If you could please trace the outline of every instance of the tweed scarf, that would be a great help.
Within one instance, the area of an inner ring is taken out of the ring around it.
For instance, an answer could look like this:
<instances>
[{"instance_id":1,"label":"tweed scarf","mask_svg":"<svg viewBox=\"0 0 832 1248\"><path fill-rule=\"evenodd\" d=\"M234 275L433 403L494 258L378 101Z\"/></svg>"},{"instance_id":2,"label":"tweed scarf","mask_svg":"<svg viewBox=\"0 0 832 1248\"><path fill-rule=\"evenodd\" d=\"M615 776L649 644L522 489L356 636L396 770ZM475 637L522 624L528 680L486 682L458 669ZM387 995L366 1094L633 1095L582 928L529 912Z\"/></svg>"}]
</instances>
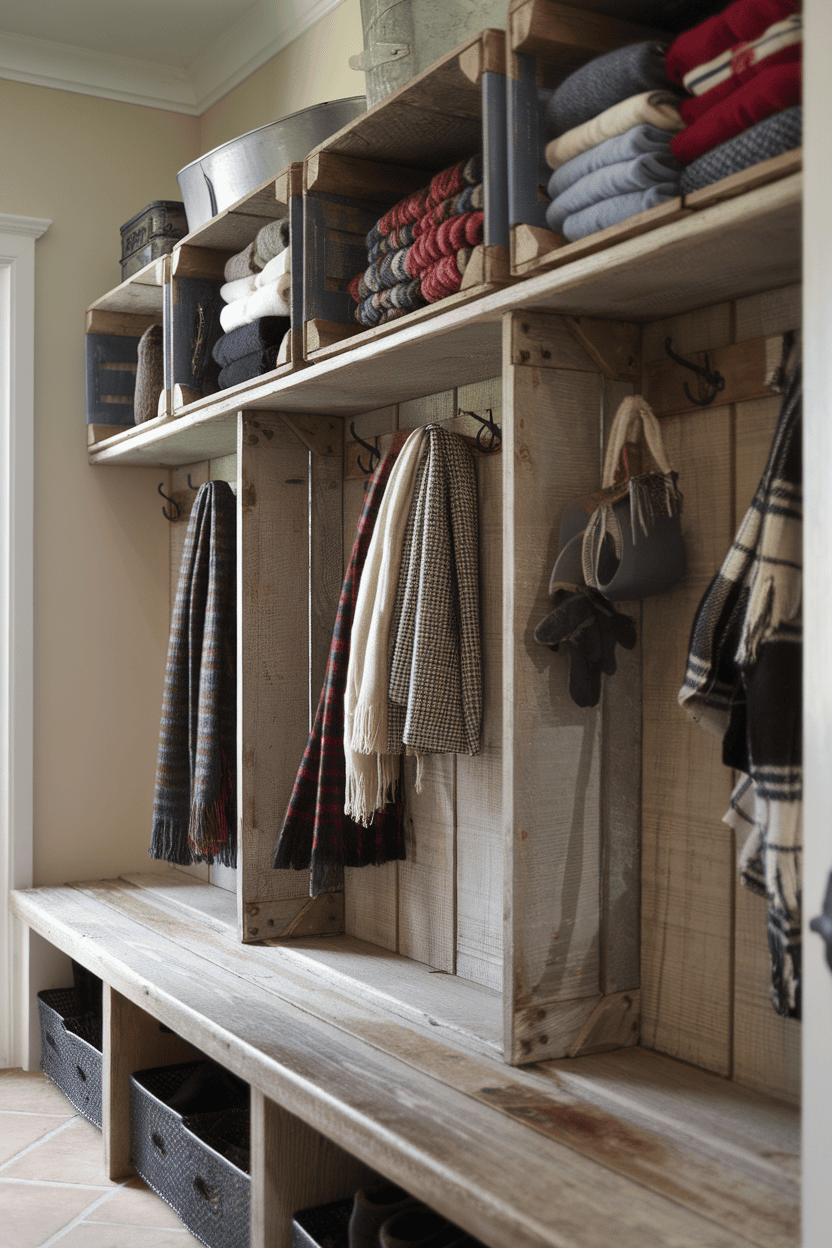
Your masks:
<instances>
[{"instance_id":1,"label":"tweed scarf","mask_svg":"<svg viewBox=\"0 0 832 1248\"><path fill-rule=\"evenodd\" d=\"M482 694L478 553L477 491L473 455L464 441L439 425L425 426L426 450L418 474L405 533L390 640L387 724L387 749L390 754L462 753L475 756L480 750Z\"/></svg>"},{"instance_id":2,"label":"tweed scarf","mask_svg":"<svg viewBox=\"0 0 832 1248\"><path fill-rule=\"evenodd\" d=\"M273 856L274 868L312 869L310 891L312 895L338 888L342 867L378 864L404 857L401 791L393 802L377 813L367 829L345 815L344 696L355 606L364 565L386 485L406 435L397 435L388 453L382 460L369 482L339 602L324 683L315 718Z\"/></svg>"},{"instance_id":3,"label":"tweed scarf","mask_svg":"<svg viewBox=\"0 0 832 1248\"><path fill-rule=\"evenodd\" d=\"M741 782L735 790L726 822L750 833L740 856L741 881L768 898L768 941L772 964L772 999L777 1012L796 1018L800 1012L800 909L802 750L801 738L802 568L801 368L793 350L781 411L768 462L752 503L729 552L701 602L694 621L684 685L678 700L696 722L723 737L723 762L747 776L751 788Z\"/></svg>"},{"instance_id":4,"label":"tweed scarf","mask_svg":"<svg viewBox=\"0 0 832 1248\"><path fill-rule=\"evenodd\" d=\"M802 140L802 107L798 105L775 114L703 155L684 168L679 187L681 194L688 194L763 161L800 147Z\"/></svg>"},{"instance_id":5,"label":"tweed scarf","mask_svg":"<svg viewBox=\"0 0 832 1248\"><path fill-rule=\"evenodd\" d=\"M635 95L669 86L665 63L666 45L652 41L627 45L595 58L572 73L553 91L546 108L546 118L549 134L554 137L588 121L616 103Z\"/></svg>"},{"instance_id":6,"label":"tweed scarf","mask_svg":"<svg viewBox=\"0 0 832 1248\"><path fill-rule=\"evenodd\" d=\"M236 866L236 816L235 812L236 722L236 503L227 482L215 481L201 485L191 511L179 575L169 642L158 755L150 856L181 864L203 861Z\"/></svg>"}]
</instances>

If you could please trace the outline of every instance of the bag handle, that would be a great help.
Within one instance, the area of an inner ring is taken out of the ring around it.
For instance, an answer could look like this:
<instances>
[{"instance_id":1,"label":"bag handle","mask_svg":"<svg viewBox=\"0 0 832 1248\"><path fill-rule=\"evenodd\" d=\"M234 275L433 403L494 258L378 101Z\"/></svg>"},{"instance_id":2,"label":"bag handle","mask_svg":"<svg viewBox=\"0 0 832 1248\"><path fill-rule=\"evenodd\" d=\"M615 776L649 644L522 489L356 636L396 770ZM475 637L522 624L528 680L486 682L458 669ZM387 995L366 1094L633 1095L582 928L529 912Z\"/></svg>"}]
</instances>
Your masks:
<instances>
[{"instance_id":1,"label":"bag handle","mask_svg":"<svg viewBox=\"0 0 832 1248\"><path fill-rule=\"evenodd\" d=\"M605 457L602 482L602 488L609 488L614 485L615 477L621 451L626 441L630 426L640 419L648 448L661 473L666 476L670 475L671 470L664 451L662 436L659 422L646 400L640 395L630 395L623 399L613 420Z\"/></svg>"}]
</instances>

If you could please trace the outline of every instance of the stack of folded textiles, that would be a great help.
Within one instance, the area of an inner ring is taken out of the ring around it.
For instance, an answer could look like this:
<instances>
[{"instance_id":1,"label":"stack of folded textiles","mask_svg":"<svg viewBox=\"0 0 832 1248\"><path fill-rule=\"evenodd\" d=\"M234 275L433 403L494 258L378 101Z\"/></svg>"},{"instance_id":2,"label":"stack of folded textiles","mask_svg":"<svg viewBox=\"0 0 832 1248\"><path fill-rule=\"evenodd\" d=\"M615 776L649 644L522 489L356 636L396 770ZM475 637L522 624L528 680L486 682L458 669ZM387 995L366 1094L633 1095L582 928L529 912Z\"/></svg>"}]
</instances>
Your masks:
<instances>
[{"instance_id":1,"label":"stack of folded textiles","mask_svg":"<svg viewBox=\"0 0 832 1248\"><path fill-rule=\"evenodd\" d=\"M458 291L472 250L482 239L484 213L481 157L474 156L437 174L427 187L408 196L387 212L367 235L368 268L350 282L349 291L356 304L355 319L364 326L376 326Z\"/></svg>"},{"instance_id":2,"label":"stack of folded textiles","mask_svg":"<svg viewBox=\"0 0 832 1248\"><path fill-rule=\"evenodd\" d=\"M681 190L686 194L802 144L801 76L802 62L802 23L799 0L735 0L722 12L677 37L667 52L667 76L692 94L679 105L685 128L673 137L672 151L684 168Z\"/></svg>"},{"instance_id":3,"label":"stack of folded textiles","mask_svg":"<svg viewBox=\"0 0 832 1248\"><path fill-rule=\"evenodd\" d=\"M680 92L668 80L665 64L666 45L650 42L626 46L597 58L573 73L553 92L545 110L550 140L545 149L546 162L553 171L547 189L552 202L545 213L548 226L571 243L678 196L681 168L671 151L672 136L684 126L679 110Z\"/></svg>"},{"instance_id":4,"label":"stack of folded textiles","mask_svg":"<svg viewBox=\"0 0 832 1248\"><path fill-rule=\"evenodd\" d=\"M220 314L220 322L224 332L213 347L213 358L220 366L219 387L228 388L272 370L280 360L281 350L290 329L289 295L291 280L288 220L271 221L259 231L253 243L229 259L224 269L225 283L219 292L225 304Z\"/></svg>"}]
</instances>

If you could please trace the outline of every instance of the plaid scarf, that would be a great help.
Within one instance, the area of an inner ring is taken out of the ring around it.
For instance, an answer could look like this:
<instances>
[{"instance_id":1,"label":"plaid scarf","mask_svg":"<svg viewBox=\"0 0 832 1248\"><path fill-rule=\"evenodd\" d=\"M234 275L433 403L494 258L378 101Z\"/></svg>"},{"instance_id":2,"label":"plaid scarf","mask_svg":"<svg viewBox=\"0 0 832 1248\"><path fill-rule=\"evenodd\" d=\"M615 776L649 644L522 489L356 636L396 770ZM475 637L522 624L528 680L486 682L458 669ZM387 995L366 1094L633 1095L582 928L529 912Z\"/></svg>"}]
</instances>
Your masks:
<instances>
[{"instance_id":1,"label":"plaid scarf","mask_svg":"<svg viewBox=\"0 0 832 1248\"><path fill-rule=\"evenodd\" d=\"M482 709L476 478L472 454L463 440L437 424L425 426L427 446L418 474L405 535L390 640L390 670L388 712L388 753L462 753L473 755L479 753Z\"/></svg>"},{"instance_id":2,"label":"plaid scarf","mask_svg":"<svg viewBox=\"0 0 832 1248\"><path fill-rule=\"evenodd\" d=\"M235 581L236 549L236 503L228 483L214 480L201 486L191 511L179 575L168 652L158 755L150 856L185 865L198 860L236 866L235 768L236 762L236 604Z\"/></svg>"},{"instance_id":3,"label":"plaid scarf","mask_svg":"<svg viewBox=\"0 0 832 1248\"><path fill-rule=\"evenodd\" d=\"M339 602L325 680L314 721L274 853L272 867L312 870L310 895L339 889L343 866L363 866L404 858L402 794L382 811L377 812L368 829L354 822L345 815L344 694L353 618L361 575L388 478L405 439L405 433L396 439L369 482Z\"/></svg>"},{"instance_id":4,"label":"plaid scarf","mask_svg":"<svg viewBox=\"0 0 832 1248\"><path fill-rule=\"evenodd\" d=\"M801 719L802 601L802 390L800 362L793 359L770 455L754 499L729 552L701 602L693 626L685 680L678 699L694 720L723 738L723 762L743 773L724 821L750 833L739 857L742 883L768 897L768 940L772 963L772 999L778 1014L800 1017L800 909L802 767Z\"/></svg>"}]
</instances>

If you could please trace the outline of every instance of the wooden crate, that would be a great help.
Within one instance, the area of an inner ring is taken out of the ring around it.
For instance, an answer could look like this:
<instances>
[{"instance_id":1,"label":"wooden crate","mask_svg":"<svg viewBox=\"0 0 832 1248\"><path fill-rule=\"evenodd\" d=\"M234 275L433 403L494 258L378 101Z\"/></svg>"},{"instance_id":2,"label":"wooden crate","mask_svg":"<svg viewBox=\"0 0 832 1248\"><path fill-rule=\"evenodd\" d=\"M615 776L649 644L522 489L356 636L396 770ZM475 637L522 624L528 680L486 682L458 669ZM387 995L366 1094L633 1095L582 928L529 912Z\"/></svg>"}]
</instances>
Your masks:
<instances>
[{"instance_id":1,"label":"wooden crate","mask_svg":"<svg viewBox=\"0 0 832 1248\"><path fill-rule=\"evenodd\" d=\"M319 360L361 342L371 341L488 293L509 283L506 181L505 32L490 29L481 32L319 146L306 158L304 180L305 277L304 346L307 360ZM474 250L459 292L397 320L366 330L354 320L354 303L347 289L350 281L367 267L365 236L382 214L402 197L426 185L435 173L482 150L485 206L484 241Z\"/></svg>"}]
</instances>

